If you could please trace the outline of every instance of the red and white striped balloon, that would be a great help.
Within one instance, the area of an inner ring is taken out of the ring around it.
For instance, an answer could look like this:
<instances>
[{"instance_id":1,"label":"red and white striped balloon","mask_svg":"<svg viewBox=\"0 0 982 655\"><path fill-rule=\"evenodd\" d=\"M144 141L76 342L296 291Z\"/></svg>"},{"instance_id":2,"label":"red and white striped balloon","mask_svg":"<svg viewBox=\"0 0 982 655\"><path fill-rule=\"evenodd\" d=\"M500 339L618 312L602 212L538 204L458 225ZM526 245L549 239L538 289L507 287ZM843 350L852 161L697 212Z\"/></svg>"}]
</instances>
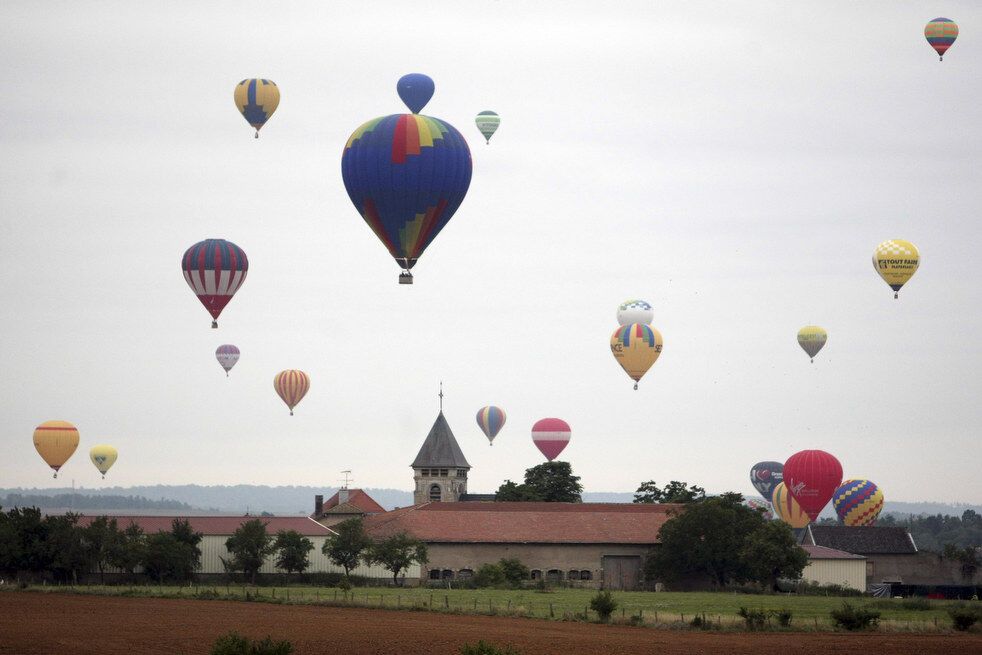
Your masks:
<instances>
[{"instance_id":1,"label":"red and white striped balloon","mask_svg":"<svg viewBox=\"0 0 982 655\"><path fill-rule=\"evenodd\" d=\"M302 371L298 370L284 370L277 374L274 379L274 387L277 393L290 409L290 414L292 417L294 407L300 402L310 388L310 379L308 375Z\"/></svg>"},{"instance_id":2,"label":"red and white striped balloon","mask_svg":"<svg viewBox=\"0 0 982 655\"><path fill-rule=\"evenodd\" d=\"M240 357L240 351L235 345L229 344L220 345L216 350L216 358L222 367L226 372L227 378L229 372L236 364Z\"/></svg>"},{"instance_id":3,"label":"red and white striped balloon","mask_svg":"<svg viewBox=\"0 0 982 655\"><path fill-rule=\"evenodd\" d=\"M557 458L568 444L571 437L571 428L564 420L556 418L545 418L536 422L532 428L532 439L536 446L550 462Z\"/></svg>"}]
</instances>

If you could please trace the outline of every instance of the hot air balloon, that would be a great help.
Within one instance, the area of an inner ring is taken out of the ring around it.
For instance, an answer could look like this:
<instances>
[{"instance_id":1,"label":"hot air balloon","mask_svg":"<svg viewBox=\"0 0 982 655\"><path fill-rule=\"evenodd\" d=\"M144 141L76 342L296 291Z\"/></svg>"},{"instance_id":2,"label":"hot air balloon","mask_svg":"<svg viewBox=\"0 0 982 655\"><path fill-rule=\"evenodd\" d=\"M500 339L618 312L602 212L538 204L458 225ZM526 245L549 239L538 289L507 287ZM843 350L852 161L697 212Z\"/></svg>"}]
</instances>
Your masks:
<instances>
[{"instance_id":1,"label":"hot air balloon","mask_svg":"<svg viewBox=\"0 0 982 655\"><path fill-rule=\"evenodd\" d=\"M770 502L755 498L749 498L744 500L744 505L756 511L759 511L766 520L772 520L774 517L773 509Z\"/></svg>"},{"instance_id":2,"label":"hot air balloon","mask_svg":"<svg viewBox=\"0 0 982 655\"><path fill-rule=\"evenodd\" d=\"M624 302L618 307L617 314L617 322L622 326L638 323L647 325L653 322L654 313L651 305L643 300L637 299L633 299Z\"/></svg>"},{"instance_id":3,"label":"hot air balloon","mask_svg":"<svg viewBox=\"0 0 982 655\"><path fill-rule=\"evenodd\" d=\"M756 464L751 468L750 475L750 480L755 488L761 496L771 503L775 487L783 480L783 464L775 461L763 461Z\"/></svg>"},{"instance_id":4,"label":"hot air balloon","mask_svg":"<svg viewBox=\"0 0 982 655\"><path fill-rule=\"evenodd\" d=\"M615 359L635 382L634 389L638 389L637 383L657 360L661 353L663 344L662 336L657 330L647 325L637 323L620 327L613 333L610 341L610 348Z\"/></svg>"},{"instance_id":5,"label":"hot air balloon","mask_svg":"<svg viewBox=\"0 0 982 655\"><path fill-rule=\"evenodd\" d=\"M536 446L550 462L557 458L568 444L571 437L571 430L569 425L561 419L555 418L545 418L536 422L532 428L532 439Z\"/></svg>"},{"instance_id":6,"label":"hot air balloon","mask_svg":"<svg viewBox=\"0 0 982 655\"><path fill-rule=\"evenodd\" d=\"M113 447L109 445L95 445L90 450L90 458L92 462L101 473L104 480L106 472L111 468L118 458L118 451Z\"/></svg>"},{"instance_id":7,"label":"hot air balloon","mask_svg":"<svg viewBox=\"0 0 982 655\"><path fill-rule=\"evenodd\" d=\"M489 144L490 139L499 127L500 123L500 118L498 114L492 111L481 111L476 117L475 122L478 129L486 139L486 143Z\"/></svg>"},{"instance_id":8,"label":"hot air balloon","mask_svg":"<svg viewBox=\"0 0 982 655\"><path fill-rule=\"evenodd\" d=\"M943 57L946 52L954 42L958 35L958 27L955 22L947 18L940 17L934 19L925 26L924 33L925 37L930 45L939 55L939 59L943 62Z\"/></svg>"},{"instance_id":9,"label":"hot air balloon","mask_svg":"<svg viewBox=\"0 0 982 655\"><path fill-rule=\"evenodd\" d=\"M234 89L234 99L236 106L246 120L255 130L255 138L259 139L259 132L278 107L280 96L277 85L270 80L259 78L249 78L241 81Z\"/></svg>"},{"instance_id":10,"label":"hot air balloon","mask_svg":"<svg viewBox=\"0 0 982 655\"><path fill-rule=\"evenodd\" d=\"M236 364L240 357L240 351L235 345L225 344L218 347L215 354L219 363L226 372L227 378L229 372Z\"/></svg>"},{"instance_id":11,"label":"hot air balloon","mask_svg":"<svg viewBox=\"0 0 982 655\"><path fill-rule=\"evenodd\" d=\"M245 279L248 271L248 262L245 252L232 242L221 239L207 239L191 246L182 256L182 267L185 279L202 304L213 317L212 328L218 328L217 320L224 308L241 286Z\"/></svg>"},{"instance_id":12,"label":"hot air balloon","mask_svg":"<svg viewBox=\"0 0 982 655\"><path fill-rule=\"evenodd\" d=\"M814 358L827 342L828 336L826 330L818 326L805 326L798 331L797 338L799 345L808 354L813 364Z\"/></svg>"},{"instance_id":13,"label":"hot air balloon","mask_svg":"<svg viewBox=\"0 0 982 655\"><path fill-rule=\"evenodd\" d=\"M277 393L290 409L290 414L292 417L294 407L300 402L310 388L310 380L308 375L302 371L298 370L283 370L274 377L274 387Z\"/></svg>"},{"instance_id":14,"label":"hot air balloon","mask_svg":"<svg viewBox=\"0 0 982 655\"><path fill-rule=\"evenodd\" d=\"M798 502L802 509L813 520L817 520L818 516L842 481L842 466L833 455L821 450L804 450L793 455L784 463L783 480L790 492Z\"/></svg>"},{"instance_id":15,"label":"hot air balloon","mask_svg":"<svg viewBox=\"0 0 982 655\"><path fill-rule=\"evenodd\" d=\"M33 436L34 445L41 457L55 472L53 477L57 478L57 472L74 453L79 443L79 433L75 426L65 421L54 420L44 422L35 429Z\"/></svg>"},{"instance_id":16,"label":"hot air balloon","mask_svg":"<svg viewBox=\"0 0 982 655\"><path fill-rule=\"evenodd\" d=\"M918 269L919 263L919 251L911 242L900 240L887 240L878 245L873 255L873 264L875 269L880 276L895 292L895 299L898 298L898 292L905 285Z\"/></svg>"},{"instance_id":17,"label":"hot air balloon","mask_svg":"<svg viewBox=\"0 0 982 655\"><path fill-rule=\"evenodd\" d=\"M840 520L847 526L870 526L874 525L883 507L884 497L878 486L869 480L861 479L851 479L843 482L835 491L833 497L833 504Z\"/></svg>"},{"instance_id":18,"label":"hot air balloon","mask_svg":"<svg viewBox=\"0 0 982 655\"><path fill-rule=\"evenodd\" d=\"M784 482L780 482L774 489L772 503L775 513L777 517L789 524L792 528L798 529L806 527L810 521L808 514L804 512L795 498L791 495Z\"/></svg>"},{"instance_id":19,"label":"hot air balloon","mask_svg":"<svg viewBox=\"0 0 982 655\"><path fill-rule=\"evenodd\" d=\"M476 417L478 424L487 437L491 445L493 445L493 440L506 422L506 415L504 411L495 406L486 406L479 410Z\"/></svg>"},{"instance_id":20,"label":"hot air balloon","mask_svg":"<svg viewBox=\"0 0 982 655\"><path fill-rule=\"evenodd\" d=\"M472 168L470 151L462 135L445 121L418 114L433 92L433 81L424 75L412 74L401 79L398 86L399 94L414 113L391 115L371 120L356 129L347 142L342 158L342 175L346 190L354 206L403 270L399 277L400 284L413 284L411 270L424 251L447 224L462 202L470 184Z\"/></svg>"}]
</instances>

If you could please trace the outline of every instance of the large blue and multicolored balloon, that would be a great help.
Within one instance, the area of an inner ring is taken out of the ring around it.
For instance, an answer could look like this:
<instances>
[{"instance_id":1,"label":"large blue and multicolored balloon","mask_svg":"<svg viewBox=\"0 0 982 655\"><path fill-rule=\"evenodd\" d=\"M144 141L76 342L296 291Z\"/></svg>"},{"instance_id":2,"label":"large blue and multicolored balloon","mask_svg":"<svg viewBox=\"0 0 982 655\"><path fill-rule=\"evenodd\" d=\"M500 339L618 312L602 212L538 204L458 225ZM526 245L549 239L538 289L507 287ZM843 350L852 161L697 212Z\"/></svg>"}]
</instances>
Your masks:
<instances>
[{"instance_id":1,"label":"large blue and multicolored balloon","mask_svg":"<svg viewBox=\"0 0 982 655\"><path fill-rule=\"evenodd\" d=\"M840 520L847 526L855 527L860 526L873 526L882 510L884 502L884 496L876 484L868 480L862 479L850 479L843 482L835 491L832 499L835 510Z\"/></svg>"},{"instance_id":2,"label":"large blue and multicolored balloon","mask_svg":"<svg viewBox=\"0 0 982 655\"><path fill-rule=\"evenodd\" d=\"M494 406L486 406L479 410L476 417L478 425L487 437L491 445L493 445L493 441L505 423L506 419L506 415L504 411L498 407Z\"/></svg>"},{"instance_id":3,"label":"large blue and multicolored balloon","mask_svg":"<svg viewBox=\"0 0 982 655\"><path fill-rule=\"evenodd\" d=\"M773 495L775 487L783 481L783 463L774 461L762 461L752 466L750 473L750 480L755 488L761 496L769 502L773 502Z\"/></svg>"},{"instance_id":4,"label":"large blue and multicolored balloon","mask_svg":"<svg viewBox=\"0 0 982 655\"><path fill-rule=\"evenodd\" d=\"M465 139L454 127L438 119L418 114L432 93L432 81L419 73L403 77L398 86L399 94L414 113L391 115L370 120L356 129L347 142L342 158L342 177L349 196L358 211L403 270L399 282L411 285L413 278L410 271L425 250L450 220L461 204L469 187L472 171L471 155Z\"/></svg>"}]
</instances>

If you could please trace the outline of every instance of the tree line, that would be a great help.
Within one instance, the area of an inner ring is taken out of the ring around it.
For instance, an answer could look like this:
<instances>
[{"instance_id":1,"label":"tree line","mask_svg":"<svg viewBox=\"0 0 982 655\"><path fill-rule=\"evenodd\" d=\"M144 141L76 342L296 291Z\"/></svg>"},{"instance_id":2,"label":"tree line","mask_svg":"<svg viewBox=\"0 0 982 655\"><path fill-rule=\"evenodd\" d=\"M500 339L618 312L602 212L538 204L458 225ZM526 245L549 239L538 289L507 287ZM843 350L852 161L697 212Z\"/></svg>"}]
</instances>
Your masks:
<instances>
[{"instance_id":1,"label":"tree line","mask_svg":"<svg viewBox=\"0 0 982 655\"><path fill-rule=\"evenodd\" d=\"M163 499L159 500L152 500L143 496L123 495L107 495L67 494L44 495L11 493L0 499L0 506L18 507L93 509L103 510L112 509L151 509L187 511L193 509L190 505L181 501Z\"/></svg>"}]
</instances>

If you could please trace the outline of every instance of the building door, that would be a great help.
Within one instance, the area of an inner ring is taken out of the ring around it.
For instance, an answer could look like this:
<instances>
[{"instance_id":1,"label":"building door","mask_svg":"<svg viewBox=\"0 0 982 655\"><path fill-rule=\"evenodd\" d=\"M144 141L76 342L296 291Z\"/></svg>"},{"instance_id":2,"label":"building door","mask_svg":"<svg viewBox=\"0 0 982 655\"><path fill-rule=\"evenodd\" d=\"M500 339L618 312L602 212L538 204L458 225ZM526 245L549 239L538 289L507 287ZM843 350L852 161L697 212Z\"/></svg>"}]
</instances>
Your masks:
<instances>
[{"instance_id":1,"label":"building door","mask_svg":"<svg viewBox=\"0 0 982 655\"><path fill-rule=\"evenodd\" d=\"M603 586L608 589L623 590L634 590L638 588L641 576L641 556L602 556Z\"/></svg>"}]
</instances>

